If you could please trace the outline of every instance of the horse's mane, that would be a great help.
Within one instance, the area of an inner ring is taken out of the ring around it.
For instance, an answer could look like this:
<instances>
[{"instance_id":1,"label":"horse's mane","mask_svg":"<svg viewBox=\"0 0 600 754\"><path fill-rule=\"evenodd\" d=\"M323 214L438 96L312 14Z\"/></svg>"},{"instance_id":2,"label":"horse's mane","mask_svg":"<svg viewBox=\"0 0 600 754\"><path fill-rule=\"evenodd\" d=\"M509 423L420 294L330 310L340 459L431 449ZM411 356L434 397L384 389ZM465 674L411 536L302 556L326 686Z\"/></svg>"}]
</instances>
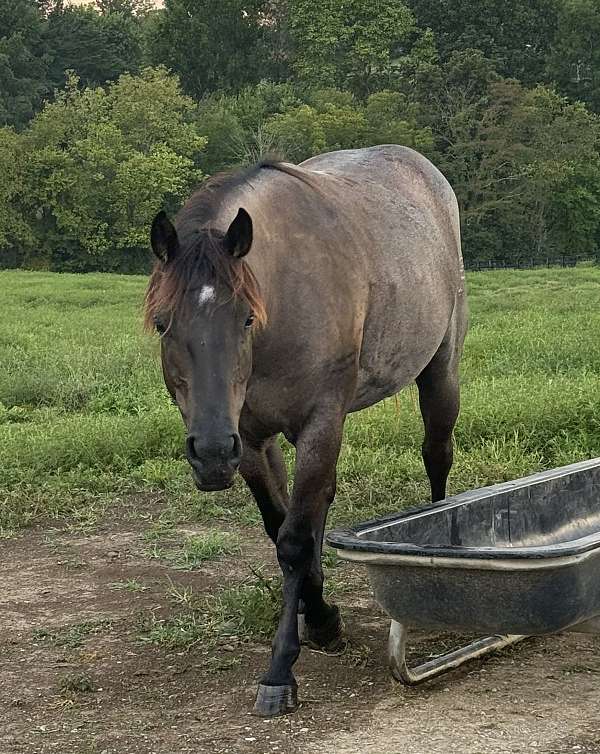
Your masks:
<instances>
[{"instance_id":1,"label":"horse's mane","mask_svg":"<svg viewBox=\"0 0 600 754\"><path fill-rule=\"evenodd\" d=\"M177 215L177 230L180 249L174 258L166 263L157 260L152 271L145 296L144 325L147 330L153 330L156 315L162 312L173 314L181 305L187 291L202 284L223 282L229 288L233 296L243 299L252 310L257 324L263 327L267 318L265 306L257 280L244 259L237 259L226 252L222 246L223 232L210 227L211 221L215 220L223 201L230 192L245 184L252 187L251 181L261 170L274 170L296 177L312 186L310 173L287 163L265 160L249 169L218 174L206 181L190 198Z\"/></svg>"}]
</instances>

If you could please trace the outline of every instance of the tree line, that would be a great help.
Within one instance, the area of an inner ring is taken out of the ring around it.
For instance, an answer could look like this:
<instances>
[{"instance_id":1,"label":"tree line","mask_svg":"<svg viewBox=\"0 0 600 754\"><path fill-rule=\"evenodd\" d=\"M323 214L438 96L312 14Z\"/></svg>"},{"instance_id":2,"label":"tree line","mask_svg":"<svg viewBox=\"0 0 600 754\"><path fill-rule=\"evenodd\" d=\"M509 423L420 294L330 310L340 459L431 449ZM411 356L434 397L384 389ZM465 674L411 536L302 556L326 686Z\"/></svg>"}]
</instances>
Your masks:
<instances>
[{"instance_id":1,"label":"tree line","mask_svg":"<svg viewBox=\"0 0 600 754\"><path fill-rule=\"evenodd\" d=\"M103 270L141 271L147 267L147 227L159 206L174 212L191 190L210 174L254 162L266 153L296 162L323 151L388 143L406 144L424 153L446 174L457 194L461 210L464 251L467 260L545 259L566 254L595 254L600 241L600 51L600 0L366 0L167 0L160 10L147 0L99 0L93 5L72 7L59 0L0 0L0 265L76 271Z\"/></svg>"}]
</instances>

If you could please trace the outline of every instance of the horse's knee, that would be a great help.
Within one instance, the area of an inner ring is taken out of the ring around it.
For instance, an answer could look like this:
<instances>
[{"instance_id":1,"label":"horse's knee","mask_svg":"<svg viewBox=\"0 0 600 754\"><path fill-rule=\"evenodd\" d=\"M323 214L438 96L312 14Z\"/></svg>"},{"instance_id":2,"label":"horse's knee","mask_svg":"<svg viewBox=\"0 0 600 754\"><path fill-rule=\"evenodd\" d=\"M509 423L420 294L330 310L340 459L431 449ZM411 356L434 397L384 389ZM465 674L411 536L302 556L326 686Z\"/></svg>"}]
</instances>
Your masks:
<instances>
[{"instance_id":1,"label":"horse's knee","mask_svg":"<svg viewBox=\"0 0 600 754\"><path fill-rule=\"evenodd\" d=\"M285 529L285 525L280 529L276 547L278 560L284 574L298 573L298 575L309 570L313 559L316 544L314 535L297 531L293 532Z\"/></svg>"}]
</instances>

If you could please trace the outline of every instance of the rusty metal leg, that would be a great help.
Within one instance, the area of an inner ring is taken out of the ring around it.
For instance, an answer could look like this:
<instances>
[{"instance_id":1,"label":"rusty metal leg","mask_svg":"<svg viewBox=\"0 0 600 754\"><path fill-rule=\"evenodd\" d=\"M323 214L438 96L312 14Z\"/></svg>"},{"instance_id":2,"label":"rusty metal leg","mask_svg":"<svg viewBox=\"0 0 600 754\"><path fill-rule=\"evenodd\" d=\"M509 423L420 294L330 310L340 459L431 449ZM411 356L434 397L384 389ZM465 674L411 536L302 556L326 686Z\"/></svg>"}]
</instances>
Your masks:
<instances>
[{"instance_id":1,"label":"rusty metal leg","mask_svg":"<svg viewBox=\"0 0 600 754\"><path fill-rule=\"evenodd\" d=\"M394 678L406 685L413 686L438 676L458 667L467 661L484 656L490 653L521 641L528 637L521 635L494 635L473 642L457 650L447 653L427 662L412 668L408 667L406 661L406 646L408 631L404 626L396 621L391 621L388 648L389 667Z\"/></svg>"}]
</instances>

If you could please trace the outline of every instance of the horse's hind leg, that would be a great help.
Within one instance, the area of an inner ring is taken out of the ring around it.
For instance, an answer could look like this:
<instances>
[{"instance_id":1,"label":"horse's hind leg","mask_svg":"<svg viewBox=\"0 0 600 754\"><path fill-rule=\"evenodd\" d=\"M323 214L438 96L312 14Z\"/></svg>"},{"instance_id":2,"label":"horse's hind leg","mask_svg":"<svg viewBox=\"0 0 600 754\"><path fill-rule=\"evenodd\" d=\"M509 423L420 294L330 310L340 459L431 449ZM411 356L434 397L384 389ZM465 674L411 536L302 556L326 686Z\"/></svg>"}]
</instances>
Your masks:
<instances>
[{"instance_id":1,"label":"horse's hind leg","mask_svg":"<svg viewBox=\"0 0 600 754\"><path fill-rule=\"evenodd\" d=\"M459 411L459 384L458 369L462 339L457 344L453 337L442 344L429 364L416 380L419 393L419 402L425 430L422 454L427 474L430 482L432 502L444 499L446 492L446 483L453 461L453 448L452 435Z\"/></svg>"},{"instance_id":2,"label":"horse's hind leg","mask_svg":"<svg viewBox=\"0 0 600 754\"><path fill-rule=\"evenodd\" d=\"M288 504L287 479L287 472L282 452L275 436L264 441L254 442L247 438L243 438L243 445L244 449L240 472L251 491L259 507L267 534L276 544L279 529L285 518Z\"/></svg>"}]
</instances>

